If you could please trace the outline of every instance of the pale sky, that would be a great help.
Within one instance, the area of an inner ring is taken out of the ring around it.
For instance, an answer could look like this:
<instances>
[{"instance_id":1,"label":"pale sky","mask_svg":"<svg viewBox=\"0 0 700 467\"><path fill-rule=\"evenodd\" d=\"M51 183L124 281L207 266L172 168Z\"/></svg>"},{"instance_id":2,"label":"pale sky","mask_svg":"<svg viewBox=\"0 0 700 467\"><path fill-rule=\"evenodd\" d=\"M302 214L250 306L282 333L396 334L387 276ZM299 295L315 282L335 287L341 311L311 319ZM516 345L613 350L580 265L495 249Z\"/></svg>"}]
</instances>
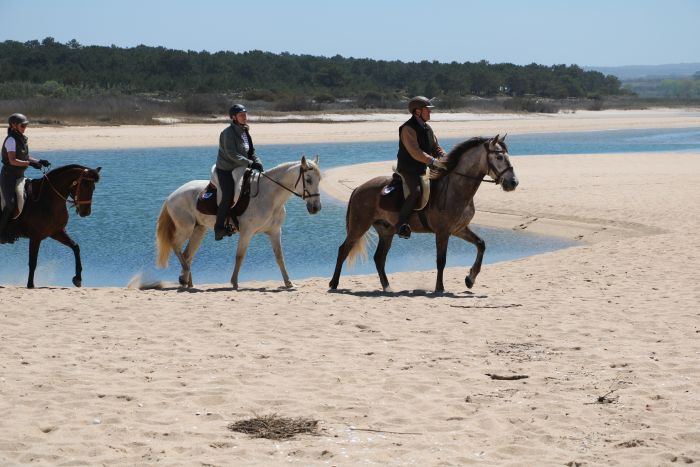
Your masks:
<instances>
[{"instance_id":1,"label":"pale sky","mask_svg":"<svg viewBox=\"0 0 700 467\"><path fill-rule=\"evenodd\" d=\"M247 2L231 0L29 0L1 0L0 40L40 40L49 36L62 43L75 39L83 45L132 47L140 44L184 50L242 52L252 50L301 54L409 61L471 62L486 60L491 63L540 64L574 64L585 66L647 65L700 62L700 0L357 0L341 2L330 0L252 0Z\"/></svg>"}]
</instances>

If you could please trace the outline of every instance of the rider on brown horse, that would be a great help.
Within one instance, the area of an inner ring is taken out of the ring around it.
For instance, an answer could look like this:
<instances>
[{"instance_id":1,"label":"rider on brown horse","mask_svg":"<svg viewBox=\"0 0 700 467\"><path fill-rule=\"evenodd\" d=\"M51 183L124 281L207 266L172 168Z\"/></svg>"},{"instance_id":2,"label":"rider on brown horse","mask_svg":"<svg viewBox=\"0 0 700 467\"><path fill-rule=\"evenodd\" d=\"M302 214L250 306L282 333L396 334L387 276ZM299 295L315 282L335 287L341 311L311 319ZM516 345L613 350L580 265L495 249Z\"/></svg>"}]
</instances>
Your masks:
<instances>
[{"instance_id":1,"label":"rider on brown horse","mask_svg":"<svg viewBox=\"0 0 700 467\"><path fill-rule=\"evenodd\" d=\"M15 239L6 232L6 227L16 208L16 182L24 176L25 169L30 166L37 169L47 167L51 164L45 159L37 160L29 155L28 140L24 133L29 122L25 115L16 112L9 117L8 135L5 139L2 146L2 168L0 172L0 188L5 205L0 216L0 243L13 243Z\"/></svg>"},{"instance_id":2,"label":"rider on brown horse","mask_svg":"<svg viewBox=\"0 0 700 467\"><path fill-rule=\"evenodd\" d=\"M220 136L219 148L216 163L216 171L222 195L222 201L218 208L215 226L215 240L221 240L225 235L230 235L232 231L226 229L225 224L230 206L230 201L234 193L234 183L231 172L238 167L249 167L260 172L264 170L260 159L256 154L247 123L247 110L242 104L235 104L229 110L229 115L232 121L230 126L223 131Z\"/></svg>"},{"instance_id":3,"label":"rider on brown horse","mask_svg":"<svg viewBox=\"0 0 700 467\"><path fill-rule=\"evenodd\" d=\"M406 197L401 209L397 225L399 238L410 238L411 230L407 220L420 199L420 177L426 173L426 167L437 168L444 168L443 163L438 160L446 154L439 144L432 129L427 123L430 119L432 104L429 98L418 96L411 99L408 104L408 110L413 116L399 128L399 141L397 171L403 178L409 192L405 194Z\"/></svg>"}]
</instances>

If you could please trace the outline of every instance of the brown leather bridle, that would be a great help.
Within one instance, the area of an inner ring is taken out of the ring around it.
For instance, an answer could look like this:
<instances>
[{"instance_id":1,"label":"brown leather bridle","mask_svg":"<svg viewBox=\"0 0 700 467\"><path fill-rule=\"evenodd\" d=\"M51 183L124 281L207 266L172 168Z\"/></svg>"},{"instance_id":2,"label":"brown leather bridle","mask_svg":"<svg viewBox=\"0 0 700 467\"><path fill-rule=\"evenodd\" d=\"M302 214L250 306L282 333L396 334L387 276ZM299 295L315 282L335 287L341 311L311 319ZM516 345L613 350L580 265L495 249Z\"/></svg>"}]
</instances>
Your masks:
<instances>
[{"instance_id":1,"label":"brown leather bridle","mask_svg":"<svg viewBox=\"0 0 700 467\"><path fill-rule=\"evenodd\" d=\"M80 200L80 192L83 181L97 182L97 178L89 177L90 171L89 169L83 169L77 179L72 182L68 189L68 193L65 197L59 192L51 182L47 174L45 173L43 178L47 181L49 185L52 189L60 198L69 203L78 211L78 206L83 205L91 205L92 201L92 197L87 200ZM71 188L76 186L75 192L71 194Z\"/></svg>"},{"instance_id":2,"label":"brown leather bridle","mask_svg":"<svg viewBox=\"0 0 700 467\"><path fill-rule=\"evenodd\" d=\"M495 179L482 179L481 182L500 184L504 175L510 171L514 171L514 168L511 163L509 159L506 159L508 165L506 168L499 172L487 156L487 162L489 168L493 170L496 174ZM489 146L489 141L484 143L484 147L488 155L493 154L507 154L507 151L503 149L492 150ZM466 178L475 179L479 179L482 177L477 177L455 171L451 172Z\"/></svg>"},{"instance_id":3,"label":"brown leather bridle","mask_svg":"<svg viewBox=\"0 0 700 467\"><path fill-rule=\"evenodd\" d=\"M265 174L264 172L260 172L260 174L269 180L303 200L314 197L320 197L320 193L310 193L306 187L306 183L304 175L306 172L314 170L314 167L309 168L305 168L300 164L299 175L294 186L295 190L298 186L300 179L302 183L302 195L293 190L287 187Z\"/></svg>"}]
</instances>

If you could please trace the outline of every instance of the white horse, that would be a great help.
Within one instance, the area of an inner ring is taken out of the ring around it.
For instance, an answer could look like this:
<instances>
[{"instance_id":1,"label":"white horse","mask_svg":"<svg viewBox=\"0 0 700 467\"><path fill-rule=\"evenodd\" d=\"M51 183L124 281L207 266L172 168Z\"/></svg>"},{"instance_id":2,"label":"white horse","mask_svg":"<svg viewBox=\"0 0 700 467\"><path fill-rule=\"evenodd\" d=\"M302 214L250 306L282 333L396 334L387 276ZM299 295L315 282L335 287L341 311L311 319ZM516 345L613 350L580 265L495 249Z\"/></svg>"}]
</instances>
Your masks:
<instances>
[{"instance_id":1,"label":"white horse","mask_svg":"<svg viewBox=\"0 0 700 467\"><path fill-rule=\"evenodd\" d=\"M251 239L256 234L262 232L268 235L286 287L291 289L295 285L290 281L285 264L281 244L281 228L285 218L285 204L292 194L305 200L308 213L315 214L321 210L319 186L321 175L318 165L318 155L314 161L308 161L303 155L300 162L290 162L281 164L263 173L255 180L251 177L251 199L246 211L238 217L239 222L238 243L234 270L230 281L234 290L238 288L238 275ZM192 287L191 263L207 231L214 228L216 216L203 214L196 209L197 196L207 187L209 180L194 180L184 184L168 196L161 210L156 229L157 265L165 268L168 264L171 249L180 261L182 270L178 280L183 287ZM182 250L187 239L187 246Z\"/></svg>"}]
</instances>

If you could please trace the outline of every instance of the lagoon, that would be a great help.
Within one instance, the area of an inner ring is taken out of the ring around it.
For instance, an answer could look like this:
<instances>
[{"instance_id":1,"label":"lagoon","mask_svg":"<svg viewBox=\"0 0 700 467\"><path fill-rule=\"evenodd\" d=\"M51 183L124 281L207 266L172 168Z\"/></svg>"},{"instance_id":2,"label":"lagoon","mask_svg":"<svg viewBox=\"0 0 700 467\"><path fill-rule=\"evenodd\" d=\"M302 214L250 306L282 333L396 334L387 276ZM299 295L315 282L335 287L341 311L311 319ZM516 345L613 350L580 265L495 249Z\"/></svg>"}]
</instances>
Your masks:
<instances>
[{"instance_id":1,"label":"lagoon","mask_svg":"<svg viewBox=\"0 0 700 467\"><path fill-rule=\"evenodd\" d=\"M56 166L73 163L102 168L103 177L95 192L92 216L81 219L72 214L67 229L72 238L81 245L84 287L125 286L134 275L142 272L147 278L176 281L180 266L172 255L169 269L159 270L154 267L154 232L156 220L164 199L181 184L192 179L209 179L209 169L215 160L216 146L211 147L90 151L52 151L33 154L50 160ZM517 174L517 158L534 154L564 154L699 150L700 146L700 128L691 129L629 130L598 132L518 135L507 137ZM292 280L313 277L330 277L334 265L337 248L344 238L345 205L324 195L322 211L313 217L307 213L303 202L293 197L287 204L287 219L283 231L283 245L287 266ZM359 143L260 145L258 151L267 167L299 158L301 154L320 155L322 169L344 165L393 159L396 152L396 142ZM575 242L521 232L503 231L475 226L476 230L488 243L484 263L515 259L571 246ZM208 235L194 260L193 277L195 283L228 283L233 267L236 237L214 243L212 235ZM435 265L434 236L424 234L407 241L395 241L387 261L387 272L434 269ZM73 271L73 256L69 249L49 239L42 243L36 275L36 286L69 286ZM282 280L266 236L258 236L252 240L239 280ZM1 245L0 283L22 285L26 282L28 240L22 239L14 245ZM453 237L448 254L448 266L469 267L474 260L475 248ZM375 273L372 261L344 270L345 274ZM440 141L447 151L460 139L445 139ZM37 175L37 171L29 170L28 175ZM517 191L502 196L517 196Z\"/></svg>"}]
</instances>

